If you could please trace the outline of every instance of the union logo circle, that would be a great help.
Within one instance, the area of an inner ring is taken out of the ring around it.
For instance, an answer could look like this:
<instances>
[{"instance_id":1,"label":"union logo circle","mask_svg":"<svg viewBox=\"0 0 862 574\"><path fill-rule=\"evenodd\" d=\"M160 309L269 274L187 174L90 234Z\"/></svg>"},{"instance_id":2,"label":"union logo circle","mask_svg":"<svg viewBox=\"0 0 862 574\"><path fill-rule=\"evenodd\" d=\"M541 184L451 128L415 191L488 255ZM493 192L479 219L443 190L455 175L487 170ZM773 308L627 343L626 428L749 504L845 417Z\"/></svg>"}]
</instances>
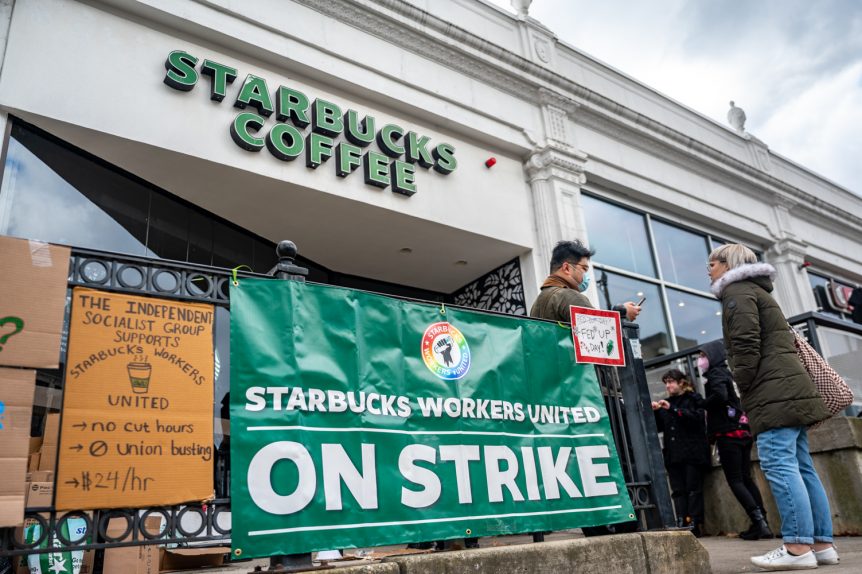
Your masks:
<instances>
[{"instance_id":1,"label":"union logo circle","mask_svg":"<svg viewBox=\"0 0 862 574\"><path fill-rule=\"evenodd\" d=\"M427 368L438 377L444 380L456 380L465 376L469 370L471 363L471 356L469 347L465 338L459 330L448 322L438 322L428 326L422 338L421 351L423 360Z\"/></svg>"}]
</instances>

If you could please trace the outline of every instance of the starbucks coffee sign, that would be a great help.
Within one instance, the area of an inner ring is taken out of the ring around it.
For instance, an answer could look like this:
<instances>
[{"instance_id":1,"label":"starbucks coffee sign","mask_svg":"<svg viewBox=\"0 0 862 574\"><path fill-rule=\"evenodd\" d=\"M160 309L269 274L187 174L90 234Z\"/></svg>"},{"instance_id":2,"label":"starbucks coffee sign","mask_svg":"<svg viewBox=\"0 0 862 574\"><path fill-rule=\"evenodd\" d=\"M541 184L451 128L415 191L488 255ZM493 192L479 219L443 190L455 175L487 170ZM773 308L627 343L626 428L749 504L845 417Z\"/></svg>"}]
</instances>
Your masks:
<instances>
[{"instance_id":1,"label":"starbucks coffee sign","mask_svg":"<svg viewBox=\"0 0 862 574\"><path fill-rule=\"evenodd\" d=\"M320 98L312 100L304 93L283 85L272 91L264 78L249 73L236 92L233 106L241 110L230 125L230 136L239 147L257 153L265 147L277 160L292 161L303 156L308 168L315 169L332 158L337 177L346 177L361 167L366 184L381 188L391 187L392 192L410 196L417 192L415 177L417 165L447 175L456 169L455 147L447 143L431 144L430 138L391 123L378 127L374 117L351 109L344 110L336 104ZM237 78L238 69L206 59L199 63L200 58L183 51L172 51L166 59L164 84L179 91L191 91L202 75L209 79L211 101L221 102L226 98L228 88ZM273 115L276 121L268 128L267 121ZM374 142L377 150L368 148ZM343 134L343 141L335 142Z\"/></svg>"}]
</instances>

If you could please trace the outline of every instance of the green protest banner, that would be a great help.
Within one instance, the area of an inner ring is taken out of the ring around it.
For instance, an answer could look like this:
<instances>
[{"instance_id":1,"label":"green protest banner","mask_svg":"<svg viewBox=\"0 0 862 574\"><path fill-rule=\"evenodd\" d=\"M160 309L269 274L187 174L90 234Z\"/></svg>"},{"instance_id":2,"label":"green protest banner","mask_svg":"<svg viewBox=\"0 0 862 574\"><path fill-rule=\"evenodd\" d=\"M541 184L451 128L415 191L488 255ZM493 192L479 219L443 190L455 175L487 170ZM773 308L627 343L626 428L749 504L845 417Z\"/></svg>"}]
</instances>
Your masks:
<instances>
[{"instance_id":1,"label":"green protest banner","mask_svg":"<svg viewBox=\"0 0 862 574\"><path fill-rule=\"evenodd\" d=\"M235 555L245 557L297 553L319 550L563 529L623 522L634 518L593 365L576 365L570 329L550 323L415 303L347 289L274 280L246 279L231 288L231 455L232 542Z\"/></svg>"}]
</instances>

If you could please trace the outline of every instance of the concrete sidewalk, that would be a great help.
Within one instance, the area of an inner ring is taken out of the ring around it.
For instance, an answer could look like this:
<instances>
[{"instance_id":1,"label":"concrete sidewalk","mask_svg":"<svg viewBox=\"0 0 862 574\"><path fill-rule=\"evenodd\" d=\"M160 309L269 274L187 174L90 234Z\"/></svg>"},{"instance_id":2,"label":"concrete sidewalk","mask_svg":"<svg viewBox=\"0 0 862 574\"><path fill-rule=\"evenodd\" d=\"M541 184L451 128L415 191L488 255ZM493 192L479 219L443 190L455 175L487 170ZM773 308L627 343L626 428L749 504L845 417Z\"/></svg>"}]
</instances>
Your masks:
<instances>
[{"instance_id":1,"label":"concrete sidewalk","mask_svg":"<svg viewBox=\"0 0 862 574\"><path fill-rule=\"evenodd\" d=\"M745 541L741 539L716 536L699 538L701 544L708 550L713 574L732 574L756 572L763 572L748 561L751 556L763 554L781 545L781 539L753 541ZM825 574L857 573L862 572L862 537L837 537L834 542L839 553L841 561L839 565L829 566L822 566L817 569Z\"/></svg>"},{"instance_id":2,"label":"concrete sidewalk","mask_svg":"<svg viewBox=\"0 0 862 574\"><path fill-rule=\"evenodd\" d=\"M708 552L712 574L732 574L758 572L762 571L750 563L749 558L754 555L763 554L781 545L780 539L755 541L745 541L739 538L721 537L704 537L697 540ZM841 557L840 565L821 567L825 574L857 573L862 571L862 537L838 537L835 543ZM340 568L372 563L368 558L381 558L390 553L398 554L404 551L404 545L363 549L358 552L365 560L348 560L331 563ZM532 544L531 537L520 535L480 539L480 548L507 547L522 544ZM206 570L212 574L244 574L253 570L256 565L265 568L269 560L254 560ZM545 538L549 542L583 539L580 530L553 532ZM351 556L357 554L357 550L352 549L345 552Z\"/></svg>"}]
</instances>

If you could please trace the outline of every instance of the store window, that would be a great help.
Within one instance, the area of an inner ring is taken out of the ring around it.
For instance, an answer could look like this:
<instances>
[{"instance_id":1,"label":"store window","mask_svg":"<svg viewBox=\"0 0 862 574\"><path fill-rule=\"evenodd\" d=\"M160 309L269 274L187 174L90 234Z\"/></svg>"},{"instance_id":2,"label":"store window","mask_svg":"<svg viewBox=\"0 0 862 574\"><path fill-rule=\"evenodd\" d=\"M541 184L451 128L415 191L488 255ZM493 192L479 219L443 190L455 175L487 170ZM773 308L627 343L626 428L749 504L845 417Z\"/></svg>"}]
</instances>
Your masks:
<instances>
[{"instance_id":1,"label":"store window","mask_svg":"<svg viewBox=\"0 0 862 574\"><path fill-rule=\"evenodd\" d=\"M708 292L710 285L710 281L704 267L709 255L707 237L685 230L657 220L652 220L652 228L657 254L660 265L662 277L664 281Z\"/></svg>"},{"instance_id":2,"label":"store window","mask_svg":"<svg viewBox=\"0 0 862 574\"><path fill-rule=\"evenodd\" d=\"M606 307L628 301L636 302L646 295L642 312L638 320L641 330L641 340L644 359L699 346L704 343L721 338L721 305L711 293L706 264L710 251L728 241L657 218L585 193L582 201L591 247L597 250L593 259L602 305Z\"/></svg>"},{"instance_id":3,"label":"store window","mask_svg":"<svg viewBox=\"0 0 862 574\"><path fill-rule=\"evenodd\" d=\"M597 251L597 258L607 265L639 274L654 277L656 273L647 232L646 221L644 215L597 199L587 195L582 195L582 202L588 226L591 247Z\"/></svg>"},{"instance_id":4,"label":"store window","mask_svg":"<svg viewBox=\"0 0 862 574\"><path fill-rule=\"evenodd\" d=\"M722 338L721 311L721 303L715 299L701 296L674 289L668 287L667 292L668 305L674 326L674 333L678 349L684 349L700 345L710 341Z\"/></svg>"},{"instance_id":5,"label":"store window","mask_svg":"<svg viewBox=\"0 0 862 574\"><path fill-rule=\"evenodd\" d=\"M851 310L848 306L848 300L854 288L847 282L819 273L808 271L809 282L813 291L818 311L841 319L852 320Z\"/></svg>"},{"instance_id":6,"label":"store window","mask_svg":"<svg viewBox=\"0 0 862 574\"><path fill-rule=\"evenodd\" d=\"M19 120L13 120L0 191L0 234L67 245L80 248L228 268L244 265L259 273L267 273L277 262L275 244L234 225L37 128ZM439 292L338 273L298 255L296 263L308 269L308 281L342 286L419 299L439 301L452 297ZM502 267L487 274L504 276L507 281L492 293L482 292L484 299L495 305L497 299L515 300L514 290L524 298L520 270L510 263L505 264L506 273L498 273Z\"/></svg>"},{"instance_id":7,"label":"store window","mask_svg":"<svg viewBox=\"0 0 862 574\"><path fill-rule=\"evenodd\" d=\"M605 308L627 301L636 302L645 297L641 312L637 322L640 328L640 337L643 357L646 359L669 353L672 349L670 333L658 285L611 272L596 270L596 276L601 306Z\"/></svg>"},{"instance_id":8,"label":"store window","mask_svg":"<svg viewBox=\"0 0 862 574\"><path fill-rule=\"evenodd\" d=\"M247 265L257 272L266 272L276 264L275 245L184 202L166 192L20 121L15 121L11 130L0 190L0 234L44 241L84 248L231 268L240 265ZM47 218L46 213L57 214Z\"/></svg>"}]
</instances>

